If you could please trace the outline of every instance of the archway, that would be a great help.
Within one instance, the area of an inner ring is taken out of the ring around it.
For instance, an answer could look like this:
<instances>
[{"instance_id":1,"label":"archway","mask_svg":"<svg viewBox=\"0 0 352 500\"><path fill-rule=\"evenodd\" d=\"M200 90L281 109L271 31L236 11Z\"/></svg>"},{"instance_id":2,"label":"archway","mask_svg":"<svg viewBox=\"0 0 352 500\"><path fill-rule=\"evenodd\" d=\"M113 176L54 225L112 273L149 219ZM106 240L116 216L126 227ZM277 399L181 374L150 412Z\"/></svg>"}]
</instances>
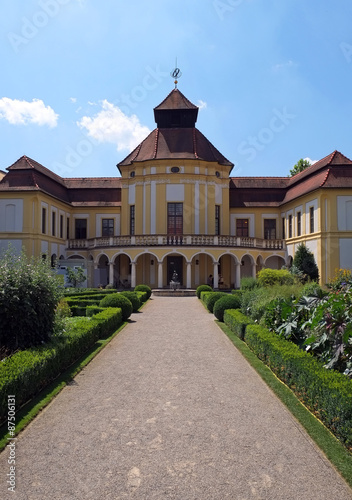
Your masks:
<instances>
[{"instance_id":1,"label":"archway","mask_svg":"<svg viewBox=\"0 0 352 500\"><path fill-rule=\"evenodd\" d=\"M100 287L105 287L108 283L109 285L109 261L108 257L104 254L102 254L99 258L97 268L95 271L95 286Z\"/></svg>"},{"instance_id":2,"label":"archway","mask_svg":"<svg viewBox=\"0 0 352 500\"><path fill-rule=\"evenodd\" d=\"M252 256L248 254L246 254L242 257L241 262L241 279L245 277L255 277L254 274L256 268L254 260Z\"/></svg>"},{"instance_id":3,"label":"archway","mask_svg":"<svg viewBox=\"0 0 352 500\"><path fill-rule=\"evenodd\" d=\"M264 261L262 256L261 255L257 257L256 264L256 274L258 274L264 267Z\"/></svg>"},{"instance_id":4,"label":"archway","mask_svg":"<svg viewBox=\"0 0 352 500\"><path fill-rule=\"evenodd\" d=\"M156 288L158 283L158 261L155 255L146 252L139 255L136 259L136 284L146 284L152 288Z\"/></svg>"},{"instance_id":5,"label":"archway","mask_svg":"<svg viewBox=\"0 0 352 500\"><path fill-rule=\"evenodd\" d=\"M282 268L285 264L285 261L283 257L277 255L273 255L273 256L268 257L265 262L265 266L268 268L278 270Z\"/></svg>"}]
</instances>

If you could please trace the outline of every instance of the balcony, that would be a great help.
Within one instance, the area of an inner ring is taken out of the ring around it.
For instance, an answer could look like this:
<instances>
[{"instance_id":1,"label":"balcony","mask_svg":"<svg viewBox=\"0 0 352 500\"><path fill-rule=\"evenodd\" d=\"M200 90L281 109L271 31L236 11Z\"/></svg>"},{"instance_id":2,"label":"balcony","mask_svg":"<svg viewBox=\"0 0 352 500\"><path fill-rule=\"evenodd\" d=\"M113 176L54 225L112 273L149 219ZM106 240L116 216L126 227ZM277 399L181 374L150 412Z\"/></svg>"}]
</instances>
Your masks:
<instances>
[{"instance_id":1,"label":"balcony","mask_svg":"<svg viewBox=\"0 0 352 500\"><path fill-rule=\"evenodd\" d=\"M199 235L177 235L173 236L167 235L149 235L145 236L141 235L129 236L122 236L102 237L87 239L73 239L67 240L67 250L90 250L98 248L103 248L148 247L174 247L178 246L207 247L213 247L250 248L276 250L283 250L286 248L284 240L273 240L257 238L229 236Z\"/></svg>"}]
</instances>

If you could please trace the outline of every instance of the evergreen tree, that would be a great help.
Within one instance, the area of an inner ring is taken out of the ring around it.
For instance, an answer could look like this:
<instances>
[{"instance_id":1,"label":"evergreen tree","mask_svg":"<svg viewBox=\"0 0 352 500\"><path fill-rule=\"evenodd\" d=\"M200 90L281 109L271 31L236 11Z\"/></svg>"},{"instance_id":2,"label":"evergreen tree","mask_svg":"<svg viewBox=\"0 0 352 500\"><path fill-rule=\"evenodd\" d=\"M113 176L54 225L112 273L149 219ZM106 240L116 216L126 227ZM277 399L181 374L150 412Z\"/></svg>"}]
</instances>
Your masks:
<instances>
[{"instance_id":1,"label":"evergreen tree","mask_svg":"<svg viewBox=\"0 0 352 500\"><path fill-rule=\"evenodd\" d=\"M313 281L319 281L319 271L313 254L303 243L298 246L296 251L295 256L293 260L293 271L297 270L297 274L302 276L303 281L308 281L309 279Z\"/></svg>"}]
</instances>

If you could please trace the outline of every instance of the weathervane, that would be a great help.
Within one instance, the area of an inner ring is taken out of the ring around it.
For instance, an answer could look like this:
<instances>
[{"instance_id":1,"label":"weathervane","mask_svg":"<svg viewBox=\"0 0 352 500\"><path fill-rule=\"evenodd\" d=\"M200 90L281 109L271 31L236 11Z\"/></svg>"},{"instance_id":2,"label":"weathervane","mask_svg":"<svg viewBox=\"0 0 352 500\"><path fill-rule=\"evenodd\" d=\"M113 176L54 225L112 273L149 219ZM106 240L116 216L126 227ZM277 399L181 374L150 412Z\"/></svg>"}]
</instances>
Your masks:
<instances>
[{"instance_id":1,"label":"weathervane","mask_svg":"<svg viewBox=\"0 0 352 500\"><path fill-rule=\"evenodd\" d=\"M175 87L176 88L177 88L178 78L180 78L182 76L182 72L181 71L177 66L177 57L176 59L176 63L175 68L170 74L170 76L174 79Z\"/></svg>"}]
</instances>

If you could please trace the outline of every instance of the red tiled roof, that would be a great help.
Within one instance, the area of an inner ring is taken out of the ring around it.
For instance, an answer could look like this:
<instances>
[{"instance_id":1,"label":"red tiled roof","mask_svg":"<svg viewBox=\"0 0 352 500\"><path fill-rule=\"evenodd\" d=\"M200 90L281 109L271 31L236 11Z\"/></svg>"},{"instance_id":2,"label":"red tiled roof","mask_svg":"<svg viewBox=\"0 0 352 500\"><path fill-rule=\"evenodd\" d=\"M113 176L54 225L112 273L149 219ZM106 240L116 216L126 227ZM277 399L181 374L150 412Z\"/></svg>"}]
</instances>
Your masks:
<instances>
[{"instance_id":1,"label":"red tiled roof","mask_svg":"<svg viewBox=\"0 0 352 500\"><path fill-rule=\"evenodd\" d=\"M195 110L199 108L189 101L179 90L180 89L174 88L168 95L159 105L154 108L154 110L162 110L183 109L193 109Z\"/></svg>"},{"instance_id":2,"label":"red tiled roof","mask_svg":"<svg viewBox=\"0 0 352 500\"><path fill-rule=\"evenodd\" d=\"M122 161L118 165L118 167L130 165L136 162L141 162L156 159L198 159L210 162L214 162L231 167L234 165L222 155L198 129L194 128L158 128L153 130L145 140L131 153Z\"/></svg>"},{"instance_id":3,"label":"red tiled roof","mask_svg":"<svg viewBox=\"0 0 352 500\"><path fill-rule=\"evenodd\" d=\"M352 166L352 161L345 156L341 153L336 150L334 152L315 163L301 172L290 178L290 186L296 183L318 171L324 168L335 165L348 165Z\"/></svg>"},{"instance_id":4,"label":"red tiled roof","mask_svg":"<svg viewBox=\"0 0 352 500\"><path fill-rule=\"evenodd\" d=\"M32 190L44 192L74 206L86 205L107 206L119 206L121 203L121 178L70 178L64 179L52 172L42 165L35 161L25 156L23 156L7 169L8 173L0 182L0 190L5 191L25 191Z\"/></svg>"},{"instance_id":5,"label":"red tiled roof","mask_svg":"<svg viewBox=\"0 0 352 500\"><path fill-rule=\"evenodd\" d=\"M326 180L329 170L324 170L312 176L305 179L301 182L296 184L288 189L285 197L282 203L286 203L294 199L304 195L317 189L323 186Z\"/></svg>"}]
</instances>

